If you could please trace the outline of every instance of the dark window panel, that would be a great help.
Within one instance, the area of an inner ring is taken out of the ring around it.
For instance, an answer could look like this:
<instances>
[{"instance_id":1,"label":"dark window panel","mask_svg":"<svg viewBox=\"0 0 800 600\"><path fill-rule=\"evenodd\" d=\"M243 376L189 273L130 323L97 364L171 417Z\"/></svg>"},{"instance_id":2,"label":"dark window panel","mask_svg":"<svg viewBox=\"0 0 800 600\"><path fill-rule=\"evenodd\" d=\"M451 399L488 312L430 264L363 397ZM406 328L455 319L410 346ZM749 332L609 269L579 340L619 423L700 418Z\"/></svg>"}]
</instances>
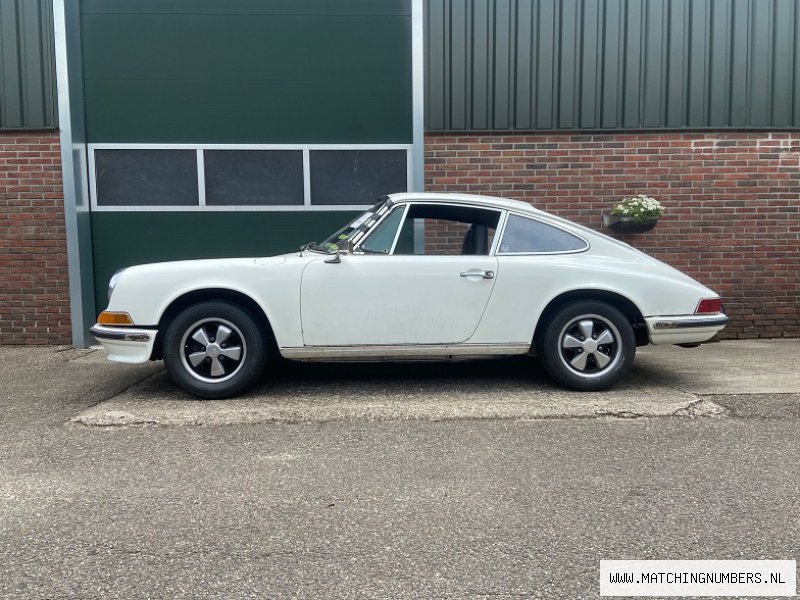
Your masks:
<instances>
[{"instance_id":1,"label":"dark window panel","mask_svg":"<svg viewBox=\"0 0 800 600\"><path fill-rule=\"evenodd\" d=\"M204 155L204 163L206 194L206 204L210 206L257 205L300 205L304 204L303 191L303 169L302 150L205 150Z\"/></svg>"},{"instance_id":2,"label":"dark window panel","mask_svg":"<svg viewBox=\"0 0 800 600\"><path fill-rule=\"evenodd\" d=\"M392 193L407 191L407 152L403 150L317 150L310 153L311 205L360 205L373 204L378 197Z\"/></svg>"},{"instance_id":3,"label":"dark window panel","mask_svg":"<svg viewBox=\"0 0 800 600\"><path fill-rule=\"evenodd\" d=\"M192 150L126 150L106 149L95 151L95 163L97 202L99 206L193 206L199 204L196 151Z\"/></svg>"}]
</instances>

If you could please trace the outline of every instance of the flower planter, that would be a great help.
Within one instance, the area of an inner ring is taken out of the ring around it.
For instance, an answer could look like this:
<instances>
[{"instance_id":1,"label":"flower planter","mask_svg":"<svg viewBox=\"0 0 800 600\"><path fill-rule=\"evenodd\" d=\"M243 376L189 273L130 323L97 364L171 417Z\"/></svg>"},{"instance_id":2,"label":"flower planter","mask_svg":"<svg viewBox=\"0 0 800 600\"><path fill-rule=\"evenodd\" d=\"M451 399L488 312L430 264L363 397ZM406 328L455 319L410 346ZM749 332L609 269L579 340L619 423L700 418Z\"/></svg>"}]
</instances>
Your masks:
<instances>
[{"instance_id":1,"label":"flower planter","mask_svg":"<svg viewBox=\"0 0 800 600\"><path fill-rule=\"evenodd\" d=\"M603 225L610 228L615 231L623 233L640 233L653 229L658 222L658 218L643 221L635 219L631 217L622 216L611 214L603 214Z\"/></svg>"}]
</instances>

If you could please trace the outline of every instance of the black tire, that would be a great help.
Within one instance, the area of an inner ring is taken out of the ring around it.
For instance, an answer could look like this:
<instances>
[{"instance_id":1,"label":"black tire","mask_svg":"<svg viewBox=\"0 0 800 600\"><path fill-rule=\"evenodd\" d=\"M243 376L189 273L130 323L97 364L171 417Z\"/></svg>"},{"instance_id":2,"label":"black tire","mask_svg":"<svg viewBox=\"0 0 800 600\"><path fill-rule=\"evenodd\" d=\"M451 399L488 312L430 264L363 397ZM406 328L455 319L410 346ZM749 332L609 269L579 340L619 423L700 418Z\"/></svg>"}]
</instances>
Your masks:
<instances>
[{"instance_id":1,"label":"black tire","mask_svg":"<svg viewBox=\"0 0 800 600\"><path fill-rule=\"evenodd\" d=\"M235 396L253 385L263 372L267 357L267 346L263 329L256 318L248 311L233 303L222 301L209 301L192 305L179 314L168 327L163 342L163 357L168 374L174 383L191 394L203 399L221 399ZM217 338L222 338L223 342L217 343Z\"/></svg>"},{"instance_id":2,"label":"black tire","mask_svg":"<svg viewBox=\"0 0 800 600\"><path fill-rule=\"evenodd\" d=\"M560 309L544 324L544 333L535 340L536 348L545 369L552 379L563 386L577 391L597 391L606 389L614 385L629 371L635 357L636 345L635 336L630 322L619 310L603 302L586 300L573 302Z\"/></svg>"}]
</instances>

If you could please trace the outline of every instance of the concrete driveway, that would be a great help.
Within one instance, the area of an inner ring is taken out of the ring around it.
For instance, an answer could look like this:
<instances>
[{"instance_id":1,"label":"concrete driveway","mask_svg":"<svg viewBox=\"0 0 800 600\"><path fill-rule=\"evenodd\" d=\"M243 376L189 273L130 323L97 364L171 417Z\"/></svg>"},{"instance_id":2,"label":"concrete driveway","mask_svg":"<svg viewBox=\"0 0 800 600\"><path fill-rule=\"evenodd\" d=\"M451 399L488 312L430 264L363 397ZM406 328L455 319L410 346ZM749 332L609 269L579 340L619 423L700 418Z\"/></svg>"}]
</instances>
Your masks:
<instances>
[{"instance_id":1,"label":"concrete driveway","mask_svg":"<svg viewBox=\"0 0 800 600\"><path fill-rule=\"evenodd\" d=\"M165 380L160 364L127 367L107 363L99 352L58 349L0 349L0 599L274 598L599 598L598 573L600 559L794 559L800 550L799 378L791 359L800 351L800 341L724 342L695 350L650 347L639 354L634 373L618 389L602 394L567 393L551 386L529 359L443 365L286 365L278 376L239 400L201 403L181 394Z\"/></svg>"},{"instance_id":2,"label":"concrete driveway","mask_svg":"<svg viewBox=\"0 0 800 600\"><path fill-rule=\"evenodd\" d=\"M148 376L116 395L72 417L71 423L90 426L214 425L271 422L309 422L420 419L437 420L460 419L523 419L601 417L713 416L724 414L726 407L714 401L717 396L800 392L800 374L787 368L786 357L796 352L800 342L793 340L731 341L687 350L670 346L640 348L633 371L622 384L607 392L584 394L563 390L551 384L534 359L523 358L443 363L302 364L282 362L263 383L244 397L222 401L197 401L171 384L165 372L156 366L147 370ZM101 350L76 359L75 368L107 362ZM120 373L132 370L119 365Z\"/></svg>"}]
</instances>

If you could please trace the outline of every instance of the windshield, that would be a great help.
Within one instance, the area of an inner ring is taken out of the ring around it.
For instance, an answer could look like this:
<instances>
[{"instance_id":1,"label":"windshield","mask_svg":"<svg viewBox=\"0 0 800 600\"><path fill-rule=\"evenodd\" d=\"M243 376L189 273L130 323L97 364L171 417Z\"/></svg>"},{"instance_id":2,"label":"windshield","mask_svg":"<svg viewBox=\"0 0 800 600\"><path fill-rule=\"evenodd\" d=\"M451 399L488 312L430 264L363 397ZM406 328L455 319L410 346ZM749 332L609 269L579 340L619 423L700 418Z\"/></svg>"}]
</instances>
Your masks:
<instances>
[{"instance_id":1,"label":"windshield","mask_svg":"<svg viewBox=\"0 0 800 600\"><path fill-rule=\"evenodd\" d=\"M359 241L364 235L388 209L391 205L390 199L386 197L371 208L360 215L355 219L334 233L321 243L311 242L301 248L320 252L333 253L346 248L348 241L355 243Z\"/></svg>"}]
</instances>

